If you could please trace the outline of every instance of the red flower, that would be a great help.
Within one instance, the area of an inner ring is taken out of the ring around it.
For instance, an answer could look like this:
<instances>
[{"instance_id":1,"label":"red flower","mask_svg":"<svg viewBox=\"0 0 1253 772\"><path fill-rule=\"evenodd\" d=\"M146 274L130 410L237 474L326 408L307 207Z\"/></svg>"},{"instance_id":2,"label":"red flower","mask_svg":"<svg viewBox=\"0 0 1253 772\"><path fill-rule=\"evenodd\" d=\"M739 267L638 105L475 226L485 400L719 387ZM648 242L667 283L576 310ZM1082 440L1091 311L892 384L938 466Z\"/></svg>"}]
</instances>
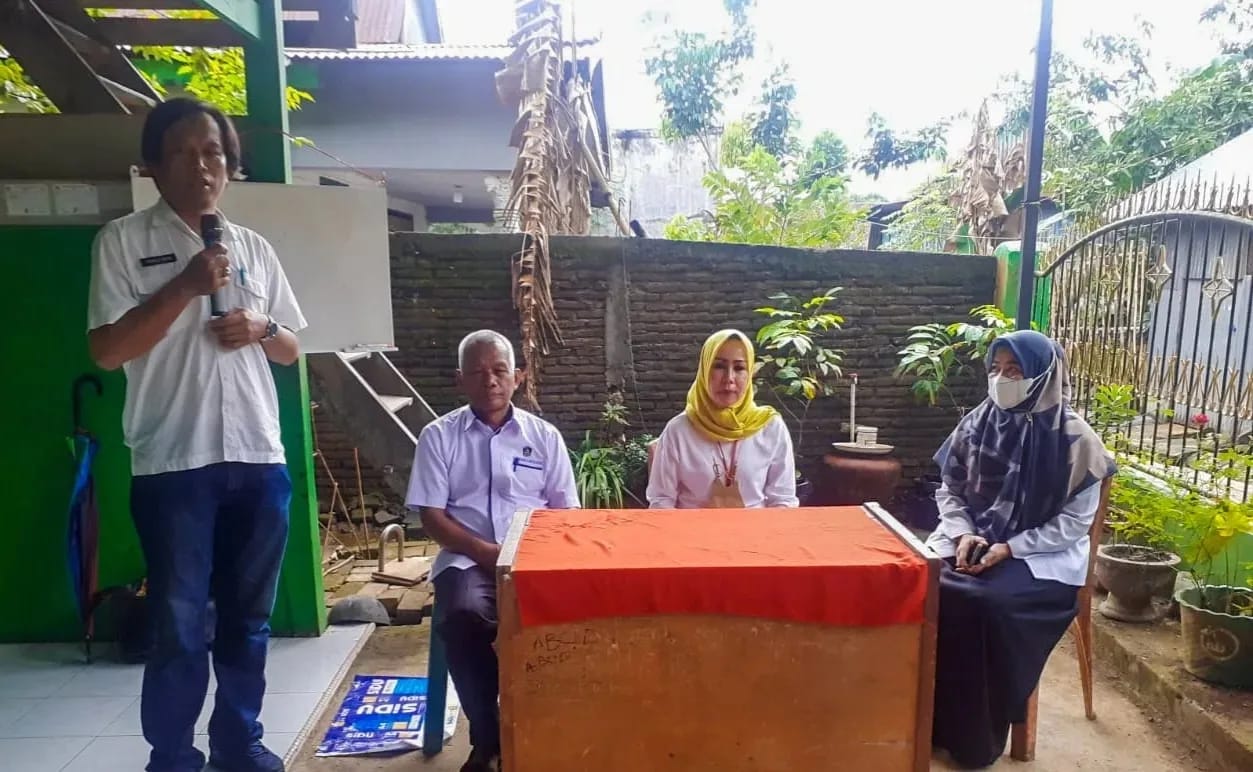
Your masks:
<instances>
[{"instance_id":1,"label":"red flower","mask_svg":"<svg viewBox=\"0 0 1253 772\"><path fill-rule=\"evenodd\" d=\"M1209 422L1209 417L1203 413L1198 413L1192 417L1192 423L1200 428L1204 428Z\"/></svg>"}]
</instances>

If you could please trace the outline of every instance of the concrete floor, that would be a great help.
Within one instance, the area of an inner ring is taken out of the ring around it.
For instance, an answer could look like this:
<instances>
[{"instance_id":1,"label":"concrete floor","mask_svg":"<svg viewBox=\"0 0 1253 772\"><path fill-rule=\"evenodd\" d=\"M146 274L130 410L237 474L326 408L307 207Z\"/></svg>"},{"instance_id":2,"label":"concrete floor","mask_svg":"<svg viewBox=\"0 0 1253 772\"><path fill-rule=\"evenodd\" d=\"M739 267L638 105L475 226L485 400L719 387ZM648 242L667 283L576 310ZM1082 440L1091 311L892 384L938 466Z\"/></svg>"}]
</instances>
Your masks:
<instances>
[{"instance_id":1,"label":"concrete floor","mask_svg":"<svg viewBox=\"0 0 1253 772\"><path fill-rule=\"evenodd\" d=\"M1182 770L1221 772L1203 762L1203 757L1176 734L1173 728L1136 708L1112 683L1098 675L1095 699L1098 721L1085 720L1076 664L1068 641L1053 655L1041 684L1037 761L1026 766L1005 758L993 768L1000 770L1020 769L1041 772L1178 772ZM418 752L389 758L348 758L318 759L312 755L345 691L343 686L289 768L295 772L412 772L417 769L433 772L456 772L468 753L466 728L463 723L449 747L437 758L426 762ZM350 674L425 672L428 625L413 627L379 628L359 656ZM954 769L939 758L931 764L934 771Z\"/></svg>"}]
</instances>

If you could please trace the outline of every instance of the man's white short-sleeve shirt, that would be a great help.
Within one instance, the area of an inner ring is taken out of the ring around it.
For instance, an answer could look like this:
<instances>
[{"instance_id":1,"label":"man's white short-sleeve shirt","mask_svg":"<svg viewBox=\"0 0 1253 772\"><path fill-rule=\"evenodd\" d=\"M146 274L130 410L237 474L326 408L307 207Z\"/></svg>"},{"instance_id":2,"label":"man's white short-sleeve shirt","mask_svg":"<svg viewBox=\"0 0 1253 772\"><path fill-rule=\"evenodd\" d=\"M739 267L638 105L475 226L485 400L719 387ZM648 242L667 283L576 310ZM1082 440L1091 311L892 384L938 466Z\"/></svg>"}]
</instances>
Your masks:
<instances>
[{"instance_id":1,"label":"man's white short-sleeve shirt","mask_svg":"<svg viewBox=\"0 0 1253 772\"><path fill-rule=\"evenodd\" d=\"M137 476L187 470L222 462L283 463L285 458L280 436L277 395L269 362L260 344L233 351L224 350L209 331L210 301L206 295L191 302L152 350L124 365L127 387L123 423L126 443L132 449L132 472ZM94 241L88 330L115 323L177 276L203 247L202 239L163 200L151 207L105 224ZM232 270L229 284L218 292L224 310L243 308L271 316L278 324L297 332L307 326L272 246L254 231L223 221L223 238Z\"/></svg>"}]
</instances>

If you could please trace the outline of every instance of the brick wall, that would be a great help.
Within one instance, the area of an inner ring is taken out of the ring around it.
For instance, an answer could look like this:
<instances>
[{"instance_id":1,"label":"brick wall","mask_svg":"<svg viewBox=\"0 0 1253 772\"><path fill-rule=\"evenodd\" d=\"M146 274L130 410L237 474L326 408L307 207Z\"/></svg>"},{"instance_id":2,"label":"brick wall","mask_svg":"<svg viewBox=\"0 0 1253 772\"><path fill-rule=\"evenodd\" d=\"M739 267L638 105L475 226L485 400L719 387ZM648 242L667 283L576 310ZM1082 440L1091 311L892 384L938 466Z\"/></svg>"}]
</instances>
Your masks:
<instances>
[{"instance_id":1,"label":"brick wall","mask_svg":"<svg viewBox=\"0 0 1253 772\"><path fill-rule=\"evenodd\" d=\"M311 381L311 397L315 405L312 415L316 447L322 453L326 463L324 467L321 460L315 459L315 478L320 512L330 511L331 503L332 477L338 483L349 507L357 499L356 473L353 456L353 444L338 418L325 402L320 402L315 381ZM384 483L381 473L361 459L362 487L367 494L374 493L390 496L390 491ZM329 467L330 475L326 474Z\"/></svg>"},{"instance_id":2,"label":"brick wall","mask_svg":"<svg viewBox=\"0 0 1253 772\"><path fill-rule=\"evenodd\" d=\"M833 345L845 351L845 373L859 373L858 423L880 426L881 441L896 445L908 480L919 474L957 419L953 411L916 405L904 384L891 375L909 327L925 322L962 320L973 306L992 302L996 267L992 259L949 255L851 251L817 251L635 239L558 238L552 241L555 280L553 291L565 344L551 354L545 366L541 397L545 415L575 441L596 424L609 386L621 373L625 399L635 428L656 434L682 407L701 343L711 331L730 326L753 333L762 323L752 310L780 290L807 297L835 285L845 287L834 310L846 317L846 327L834 336ZM510 294L510 256L520 243L517 236L441 236L429 234L393 234L392 282L398 366L439 413L460 405L452 380L458 342L465 333L483 327L495 328L517 341L517 325ZM801 453L816 460L832 440L841 440L840 423L848 418L848 389L843 385L837 397L817 402L812 410Z\"/></svg>"}]
</instances>

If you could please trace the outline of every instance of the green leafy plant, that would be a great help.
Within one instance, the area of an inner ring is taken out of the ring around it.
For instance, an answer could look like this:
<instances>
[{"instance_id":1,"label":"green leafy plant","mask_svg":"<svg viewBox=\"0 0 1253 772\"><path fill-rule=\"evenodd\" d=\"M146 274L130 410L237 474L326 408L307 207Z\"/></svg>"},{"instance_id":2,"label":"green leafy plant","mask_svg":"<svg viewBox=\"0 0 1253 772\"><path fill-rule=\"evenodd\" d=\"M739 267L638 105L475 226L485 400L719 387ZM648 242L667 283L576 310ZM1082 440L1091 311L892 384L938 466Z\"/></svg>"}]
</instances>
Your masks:
<instances>
[{"instance_id":1,"label":"green leafy plant","mask_svg":"<svg viewBox=\"0 0 1253 772\"><path fill-rule=\"evenodd\" d=\"M982 364L993 341L1001 335L1014 331L1016 322L995 306L987 305L973 308L969 315L979 323L958 322L951 324L932 323L915 326L909 330L906 347L898 353L900 359L896 372L896 376L911 378L910 388L917 399L933 406L938 404L941 396L947 397L959 411L963 409L948 387L954 377L982 370Z\"/></svg>"},{"instance_id":2,"label":"green leafy plant","mask_svg":"<svg viewBox=\"0 0 1253 772\"><path fill-rule=\"evenodd\" d=\"M622 508L627 490L625 471L613 447L599 446L592 437L592 432L588 431L579 447L571 451L576 483L583 506L589 508Z\"/></svg>"},{"instance_id":3,"label":"green leafy plant","mask_svg":"<svg viewBox=\"0 0 1253 772\"><path fill-rule=\"evenodd\" d=\"M1121 431L1129 422L1139 416L1137 396L1133 386L1126 384L1103 384L1098 386L1093 395L1089 422L1093 429L1108 443L1116 447L1121 447L1127 443L1127 437Z\"/></svg>"},{"instance_id":4,"label":"green leafy plant","mask_svg":"<svg viewBox=\"0 0 1253 772\"><path fill-rule=\"evenodd\" d=\"M1183 569L1199 587L1236 586L1238 573L1250 567L1241 562L1238 555L1229 554L1241 536L1253 536L1253 504L1233 501L1221 496L1215 497L1185 484L1177 477L1162 478L1124 470L1116 478L1110 493L1108 526L1118 541L1145 546L1179 555ZM1218 594L1201 592L1200 603L1208 610L1237 615L1253 615L1253 604L1246 603L1250 592Z\"/></svg>"},{"instance_id":5,"label":"green leafy plant","mask_svg":"<svg viewBox=\"0 0 1253 772\"><path fill-rule=\"evenodd\" d=\"M629 500L643 505L643 489L647 482L647 447L654 437L647 434L628 436L626 432L629 428L628 413L619 392L612 392L604 404L596 432L587 431L580 445L570 451L577 486L583 506L591 508L622 508Z\"/></svg>"},{"instance_id":6,"label":"green leafy plant","mask_svg":"<svg viewBox=\"0 0 1253 772\"><path fill-rule=\"evenodd\" d=\"M1181 502L1174 494L1174 489L1164 481L1130 473L1122 473L1115 478L1110 491L1106 524L1116 542L1148 547L1165 552L1172 552L1174 545L1170 537L1170 525L1183 519Z\"/></svg>"},{"instance_id":7,"label":"green leafy plant","mask_svg":"<svg viewBox=\"0 0 1253 772\"><path fill-rule=\"evenodd\" d=\"M944 160L946 153L945 145L948 121L941 121L910 134L899 133L890 128L884 118L877 113L873 113L868 120L867 139L870 147L853 162L856 167L876 180L883 172L895 168L904 168L917 163L930 160Z\"/></svg>"},{"instance_id":8,"label":"green leafy plant","mask_svg":"<svg viewBox=\"0 0 1253 772\"><path fill-rule=\"evenodd\" d=\"M844 176L803 177L794 159L781 159L759 146L753 146L747 152L705 176L704 185L713 202L712 217L696 219L678 215L665 229L667 239L797 247L828 248L849 244L857 236L862 211L853 205L847 194Z\"/></svg>"},{"instance_id":9,"label":"green leafy plant","mask_svg":"<svg viewBox=\"0 0 1253 772\"><path fill-rule=\"evenodd\" d=\"M739 65L754 54L755 32L748 22L748 14L754 4L754 0L724 0L723 5L732 25L723 34L713 37L703 33L667 29L645 61L645 69L656 85L663 106L662 125L664 135L672 139L697 139L705 150L712 167L719 165L711 140L722 126L722 116L726 101L737 93L742 80Z\"/></svg>"},{"instance_id":10,"label":"green leafy plant","mask_svg":"<svg viewBox=\"0 0 1253 772\"><path fill-rule=\"evenodd\" d=\"M1253 505L1235 502L1226 498L1206 500L1193 495L1185 501L1184 517L1178 527L1179 534L1175 539L1177 550L1194 582L1201 588L1237 585L1236 575L1241 566L1238 555L1227 554L1240 536L1253 536ZM1200 595L1201 606L1207 610L1234 615L1253 616L1253 604L1249 603L1251 592L1211 593L1202 591Z\"/></svg>"},{"instance_id":11,"label":"green leafy plant","mask_svg":"<svg viewBox=\"0 0 1253 772\"><path fill-rule=\"evenodd\" d=\"M802 447L809 409L817 398L833 396L836 382L840 377L843 352L825 345L830 333L841 329L845 319L829 308L843 288L835 287L804 301L784 291L769 297L776 305L757 308L755 312L772 319L756 332L756 340L759 353L755 374L759 388L768 388L778 399L778 403L792 417L798 428L796 448Z\"/></svg>"}]
</instances>

